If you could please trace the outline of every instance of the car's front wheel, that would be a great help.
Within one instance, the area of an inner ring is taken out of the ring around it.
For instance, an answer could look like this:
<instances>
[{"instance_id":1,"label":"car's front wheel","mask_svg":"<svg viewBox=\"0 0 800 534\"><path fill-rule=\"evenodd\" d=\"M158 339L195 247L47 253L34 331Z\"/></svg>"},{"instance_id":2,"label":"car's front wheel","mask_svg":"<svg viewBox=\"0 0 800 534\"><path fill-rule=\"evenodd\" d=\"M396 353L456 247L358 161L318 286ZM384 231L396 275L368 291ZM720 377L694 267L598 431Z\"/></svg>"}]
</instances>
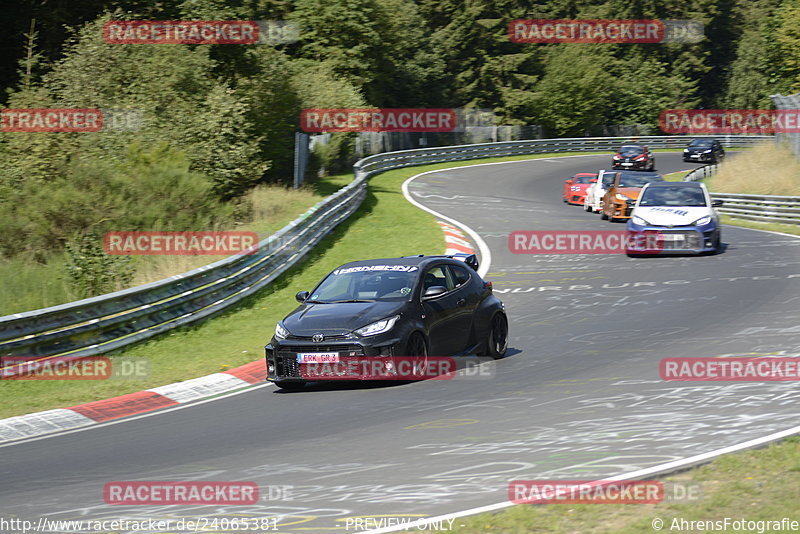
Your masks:
<instances>
[{"instance_id":1,"label":"car's front wheel","mask_svg":"<svg viewBox=\"0 0 800 534\"><path fill-rule=\"evenodd\" d=\"M487 338L487 354L495 359L501 359L505 354L507 349L508 335L508 322L504 313L496 313L493 317L490 326Z\"/></svg>"},{"instance_id":2,"label":"car's front wheel","mask_svg":"<svg viewBox=\"0 0 800 534\"><path fill-rule=\"evenodd\" d=\"M275 385L280 388L287 391L299 391L305 388L305 382L299 381L275 381Z\"/></svg>"}]
</instances>

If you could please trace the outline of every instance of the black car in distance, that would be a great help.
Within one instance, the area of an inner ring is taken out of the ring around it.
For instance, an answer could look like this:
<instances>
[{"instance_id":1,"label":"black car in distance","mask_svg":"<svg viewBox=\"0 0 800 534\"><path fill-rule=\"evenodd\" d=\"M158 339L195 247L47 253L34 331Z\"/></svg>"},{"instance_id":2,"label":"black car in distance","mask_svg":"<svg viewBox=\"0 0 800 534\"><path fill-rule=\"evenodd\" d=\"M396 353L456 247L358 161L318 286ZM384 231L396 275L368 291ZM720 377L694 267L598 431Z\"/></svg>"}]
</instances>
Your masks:
<instances>
[{"instance_id":1,"label":"black car in distance","mask_svg":"<svg viewBox=\"0 0 800 534\"><path fill-rule=\"evenodd\" d=\"M301 291L295 296L300 305L277 324L274 335L266 348L267 379L286 390L300 390L309 379L302 366L315 363L384 358L398 356L425 359L430 355L441 356L476 354L500 358L506 353L508 324L503 303L492 293L492 286L477 274L478 261L474 254L449 256L416 256L351 262L334 269L311 291Z\"/></svg>"},{"instance_id":2,"label":"black car in distance","mask_svg":"<svg viewBox=\"0 0 800 534\"><path fill-rule=\"evenodd\" d=\"M725 155L725 152L720 142L716 139L704 138L700 138L692 140L684 150L683 157L683 162L695 162L718 163L722 161Z\"/></svg>"}]
</instances>

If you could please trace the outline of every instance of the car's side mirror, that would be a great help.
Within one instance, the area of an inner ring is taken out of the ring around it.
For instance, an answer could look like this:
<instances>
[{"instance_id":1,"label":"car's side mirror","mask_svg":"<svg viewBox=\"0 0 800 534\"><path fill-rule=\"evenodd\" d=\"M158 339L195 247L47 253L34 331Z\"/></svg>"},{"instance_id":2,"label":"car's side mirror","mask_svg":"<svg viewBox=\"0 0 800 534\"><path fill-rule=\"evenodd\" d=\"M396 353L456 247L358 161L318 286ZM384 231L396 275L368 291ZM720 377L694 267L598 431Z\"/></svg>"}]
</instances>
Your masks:
<instances>
[{"instance_id":1,"label":"car's side mirror","mask_svg":"<svg viewBox=\"0 0 800 534\"><path fill-rule=\"evenodd\" d=\"M565 184L573 184L573 180L569 179L567 179L566 181L565 179Z\"/></svg>"},{"instance_id":2,"label":"car's side mirror","mask_svg":"<svg viewBox=\"0 0 800 534\"><path fill-rule=\"evenodd\" d=\"M297 301L301 303L305 301L309 297L310 293L307 291L302 291L297 293L295 297Z\"/></svg>"},{"instance_id":3,"label":"car's side mirror","mask_svg":"<svg viewBox=\"0 0 800 534\"><path fill-rule=\"evenodd\" d=\"M711 202L712 207L719 207L723 205L723 201L718 199L712 200L712 204Z\"/></svg>"},{"instance_id":4,"label":"car's side mirror","mask_svg":"<svg viewBox=\"0 0 800 534\"><path fill-rule=\"evenodd\" d=\"M447 292L447 288L443 286L431 286L424 291L423 297L424 299L433 298L439 296Z\"/></svg>"}]
</instances>

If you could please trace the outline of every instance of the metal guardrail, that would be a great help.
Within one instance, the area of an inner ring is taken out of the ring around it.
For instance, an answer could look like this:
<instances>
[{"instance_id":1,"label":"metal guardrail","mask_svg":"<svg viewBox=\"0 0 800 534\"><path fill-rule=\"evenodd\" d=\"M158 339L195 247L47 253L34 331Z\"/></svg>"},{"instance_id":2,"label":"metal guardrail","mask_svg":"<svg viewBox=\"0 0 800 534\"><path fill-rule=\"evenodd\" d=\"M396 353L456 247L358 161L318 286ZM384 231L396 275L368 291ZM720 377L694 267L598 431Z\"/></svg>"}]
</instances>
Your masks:
<instances>
[{"instance_id":1,"label":"metal guardrail","mask_svg":"<svg viewBox=\"0 0 800 534\"><path fill-rule=\"evenodd\" d=\"M616 149L621 143L636 142L646 144L652 148L681 148L689 139L684 136L644 136L635 138L625 137L545 139L419 149L372 155L354 164L355 180L320 202L288 225L260 243L255 254L233 256L189 272L146 285L48 308L0 317L0 356L36 359L52 357L75 358L105 354L147 339L172 328L187 325L221 312L267 285L305 256L318 242L359 207L365 196L368 176L387 170L432 163L491 157L542 153L606 151ZM772 136L715 136L728 147L743 147L770 140Z\"/></svg>"},{"instance_id":2,"label":"metal guardrail","mask_svg":"<svg viewBox=\"0 0 800 534\"><path fill-rule=\"evenodd\" d=\"M721 193L711 192L712 198L724 201L724 206L717 208L719 212L738 218L766 222L776 222L788 224L800 224L800 197L796 196L762 195ZM712 164L696 168L685 176L683 181L697 181L715 174L720 166Z\"/></svg>"},{"instance_id":3,"label":"metal guardrail","mask_svg":"<svg viewBox=\"0 0 800 534\"><path fill-rule=\"evenodd\" d=\"M719 165L717 164L709 164L697 168L688 173L683 179L684 182L695 181L701 180L707 177L711 176L717 172Z\"/></svg>"}]
</instances>

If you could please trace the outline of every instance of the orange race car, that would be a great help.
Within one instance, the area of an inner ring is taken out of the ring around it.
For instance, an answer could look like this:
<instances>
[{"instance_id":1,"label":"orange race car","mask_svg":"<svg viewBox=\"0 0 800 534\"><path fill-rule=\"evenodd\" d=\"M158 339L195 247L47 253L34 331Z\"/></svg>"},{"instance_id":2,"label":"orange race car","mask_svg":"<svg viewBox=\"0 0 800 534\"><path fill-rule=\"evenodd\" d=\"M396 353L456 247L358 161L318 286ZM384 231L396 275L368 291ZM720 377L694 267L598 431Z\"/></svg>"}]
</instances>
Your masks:
<instances>
[{"instance_id":1,"label":"orange race car","mask_svg":"<svg viewBox=\"0 0 800 534\"><path fill-rule=\"evenodd\" d=\"M660 174L652 172L624 172L617 172L614 181L603 196L602 202L601 219L613 221L631 218L629 217L645 183L660 182L664 180Z\"/></svg>"}]
</instances>

